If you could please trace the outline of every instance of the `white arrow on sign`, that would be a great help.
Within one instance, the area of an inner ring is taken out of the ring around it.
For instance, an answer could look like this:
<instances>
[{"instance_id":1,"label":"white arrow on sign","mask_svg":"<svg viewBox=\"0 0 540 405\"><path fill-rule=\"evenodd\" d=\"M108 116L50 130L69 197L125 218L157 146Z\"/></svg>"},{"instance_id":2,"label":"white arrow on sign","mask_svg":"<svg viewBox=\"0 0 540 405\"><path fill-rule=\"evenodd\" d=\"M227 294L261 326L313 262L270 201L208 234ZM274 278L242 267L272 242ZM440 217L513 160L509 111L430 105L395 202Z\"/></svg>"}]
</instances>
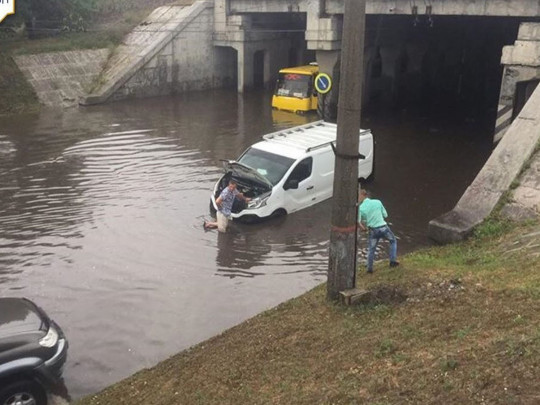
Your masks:
<instances>
[{"instance_id":1,"label":"white arrow on sign","mask_svg":"<svg viewBox=\"0 0 540 405\"><path fill-rule=\"evenodd\" d=\"M15 0L0 0L0 23L4 20L6 16L10 15L15 13Z\"/></svg>"}]
</instances>

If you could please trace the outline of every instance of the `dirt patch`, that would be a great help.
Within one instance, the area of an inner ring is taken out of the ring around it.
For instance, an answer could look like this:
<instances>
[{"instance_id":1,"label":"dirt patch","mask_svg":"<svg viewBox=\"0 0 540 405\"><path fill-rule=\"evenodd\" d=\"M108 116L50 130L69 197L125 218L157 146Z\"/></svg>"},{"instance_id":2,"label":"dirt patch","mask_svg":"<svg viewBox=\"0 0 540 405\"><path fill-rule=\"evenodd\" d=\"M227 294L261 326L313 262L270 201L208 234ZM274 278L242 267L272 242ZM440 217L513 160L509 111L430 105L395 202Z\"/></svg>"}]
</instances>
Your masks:
<instances>
[{"instance_id":1,"label":"dirt patch","mask_svg":"<svg viewBox=\"0 0 540 405\"><path fill-rule=\"evenodd\" d=\"M452 279L448 280L444 280L440 281L430 280L425 281L409 289L407 301L410 302L419 302L423 300L427 301L453 299L457 297L464 292L466 288L460 279Z\"/></svg>"},{"instance_id":2,"label":"dirt patch","mask_svg":"<svg viewBox=\"0 0 540 405\"><path fill-rule=\"evenodd\" d=\"M408 293L401 288L393 286L380 286L371 290L371 298L370 302L377 305L383 304L386 305L396 305L405 302L408 297Z\"/></svg>"}]
</instances>

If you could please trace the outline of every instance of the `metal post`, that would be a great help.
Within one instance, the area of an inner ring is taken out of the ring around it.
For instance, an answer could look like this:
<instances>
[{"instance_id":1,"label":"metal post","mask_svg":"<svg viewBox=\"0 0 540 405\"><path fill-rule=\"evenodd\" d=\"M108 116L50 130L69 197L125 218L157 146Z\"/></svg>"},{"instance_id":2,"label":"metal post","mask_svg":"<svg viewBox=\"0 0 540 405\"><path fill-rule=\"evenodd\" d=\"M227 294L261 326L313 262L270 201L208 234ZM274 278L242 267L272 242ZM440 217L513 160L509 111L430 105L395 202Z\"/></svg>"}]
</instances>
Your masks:
<instances>
[{"instance_id":1,"label":"metal post","mask_svg":"<svg viewBox=\"0 0 540 405\"><path fill-rule=\"evenodd\" d=\"M365 21L365 0L345 0L343 33L342 38L342 51L338 109L336 152L332 209L332 222L330 239L327 295L329 299L335 300L339 299L339 292L355 287L356 263L356 206L358 195L358 158L349 158L358 155L363 73L363 60Z\"/></svg>"}]
</instances>

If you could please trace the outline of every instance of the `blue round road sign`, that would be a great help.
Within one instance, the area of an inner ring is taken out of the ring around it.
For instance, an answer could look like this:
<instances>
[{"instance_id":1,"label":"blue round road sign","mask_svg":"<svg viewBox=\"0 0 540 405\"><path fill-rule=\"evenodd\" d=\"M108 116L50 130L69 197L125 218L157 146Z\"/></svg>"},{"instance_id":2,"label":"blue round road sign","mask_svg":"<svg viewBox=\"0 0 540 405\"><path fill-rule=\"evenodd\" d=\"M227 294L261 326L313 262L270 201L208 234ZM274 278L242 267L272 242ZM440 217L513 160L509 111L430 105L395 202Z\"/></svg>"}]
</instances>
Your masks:
<instances>
[{"instance_id":1,"label":"blue round road sign","mask_svg":"<svg viewBox=\"0 0 540 405\"><path fill-rule=\"evenodd\" d=\"M319 93L324 94L328 93L331 89L332 85L332 81L329 75L324 73L320 73L316 76L315 81L315 88Z\"/></svg>"}]
</instances>

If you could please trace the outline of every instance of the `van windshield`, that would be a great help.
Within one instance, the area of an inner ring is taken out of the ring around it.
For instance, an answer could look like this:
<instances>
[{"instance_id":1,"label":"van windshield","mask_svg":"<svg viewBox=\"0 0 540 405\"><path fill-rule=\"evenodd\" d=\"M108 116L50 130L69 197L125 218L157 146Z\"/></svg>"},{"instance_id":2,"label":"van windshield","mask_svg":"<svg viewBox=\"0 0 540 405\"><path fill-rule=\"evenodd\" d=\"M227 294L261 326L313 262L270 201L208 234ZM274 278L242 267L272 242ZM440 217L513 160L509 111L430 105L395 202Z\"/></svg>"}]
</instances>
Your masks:
<instances>
[{"instance_id":1,"label":"van windshield","mask_svg":"<svg viewBox=\"0 0 540 405\"><path fill-rule=\"evenodd\" d=\"M253 148L249 148L239 159L239 163L240 163L253 169L266 178L274 185L278 183L293 163L294 159L289 158Z\"/></svg>"},{"instance_id":2,"label":"van windshield","mask_svg":"<svg viewBox=\"0 0 540 405\"><path fill-rule=\"evenodd\" d=\"M275 93L276 96L295 97L300 98L306 98L309 96L311 89L311 84L312 76L308 75L288 73L280 73L278 79L276 88Z\"/></svg>"}]
</instances>

